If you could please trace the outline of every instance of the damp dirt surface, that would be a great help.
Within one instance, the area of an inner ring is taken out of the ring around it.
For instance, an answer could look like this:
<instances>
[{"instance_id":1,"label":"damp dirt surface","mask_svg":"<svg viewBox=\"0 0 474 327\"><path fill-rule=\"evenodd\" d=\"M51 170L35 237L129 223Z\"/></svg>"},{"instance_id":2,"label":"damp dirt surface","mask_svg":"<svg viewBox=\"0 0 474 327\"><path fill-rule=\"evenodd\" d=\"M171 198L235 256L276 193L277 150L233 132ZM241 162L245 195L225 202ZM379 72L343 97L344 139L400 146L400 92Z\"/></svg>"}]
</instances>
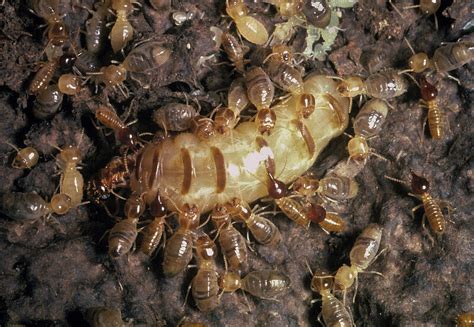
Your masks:
<instances>
[{"instance_id":1,"label":"damp dirt surface","mask_svg":"<svg viewBox=\"0 0 474 327\"><path fill-rule=\"evenodd\" d=\"M346 232L329 235L314 224L306 231L280 213L272 219L282 233L282 242L274 248L253 243L249 256L249 270L277 269L291 277L291 288L274 300L262 300L239 292L222 295L220 307L208 313L199 312L187 290L197 268L191 267L174 278L165 278L162 271L163 249L150 258L137 252L112 260L108 254L106 233L116 222L102 207L91 203L82 205L61 216L54 216L31 223L13 220L0 213L0 324L17 323L29 326L87 326L82 315L87 308L103 306L119 309L125 321L134 326L176 326L181 321L200 322L208 326L319 326L320 296L310 290L311 275L308 269L333 273L343 264L349 264L349 253L356 238L368 223L380 223L384 229L380 248L385 250L368 269L383 274L360 273L354 303L352 290L345 296L357 326L453 326L456 315L474 308L472 289L473 263L474 160L472 156L474 143L473 66L471 62L451 72L461 83L435 73L427 77L439 90L437 101L447 117L446 137L438 141L432 139L426 126L427 111L421 107L419 89L410 79L407 93L389 101L390 110L380 135L368 141L372 149L387 160L372 155L355 178L359 185L359 193L353 200L327 205L347 222ZM33 113L36 99L27 94L28 85L45 59L43 52L47 42L43 20L31 13L25 1L5 0L0 7L0 193L35 192L48 200L56 192L60 179L56 162L57 147L78 144L82 155L82 173L86 182L121 151L113 134L98 126L93 113L99 103L109 102L128 122L137 121L130 127L139 133L154 133L160 129L151 119L153 110L172 102L199 104L203 116L225 101L228 85L239 75L212 39L211 25L236 32L225 12L224 1L173 1L170 9L156 10L143 0L130 17L135 33L132 44L149 39L157 40L173 51L171 59L150 76L145 76L150 87L145 89L141 76L130 76L124 83L131 95L125 96L118 90L93 85L91 78L76 96L65 96L61 108L46 119L38 119ZM472 41L472 16L465 1L444 1L436 16L439 26L436 31L433 16L423 15L418 9L402 10L403 19L386 0L361 0L353 8L342 9L341 30L326 61L303 60L305 71L340 76L355 75L366 76L379 65L383 68L405 69L411 53L405 42L405 36L414 48L431 56L442 42L454 42L461 38ZM429 227L423 228L421 209L412 216L412 208L420 204L419 200L408 195L409 187L386 180L385 175L409 181L411 170L429 179L433 197L447 201L454 207L444 234L433 239ZM62 11L70 33L69 51L79 52L85 47L83 31L94 1L67 2ZM319 178L346 164L348 135L341 135L329 144L310 171ZM21 170L10 167L15 152L5 141L20 147L33 146L41 153L39 163L32 169ZM258 13L270 31L279 19L273 6L262 3L249 3L252 12ZM303 52L305 30L299 28L290 42L294 52ZM101 66L124 59L121 53L114 55L107 42L107 50L100 56ZM171 18L175 12L191 13L190 19L178 26ZM398 9L414 3L410 1L393 1ZM355 116L359 107L359 99L355 98L351 117ZM217 262L220 273L225 269L220 255ZM249 44L251 53L262 51ZM119 200L118 217L123 216L121 205ZM126 55L134 45L129 45L123 50ZM245 229L237 223L236 227L245 235ZM170 219L171 229L176 227L174 220Z\"/></svg>"}]
</instances>

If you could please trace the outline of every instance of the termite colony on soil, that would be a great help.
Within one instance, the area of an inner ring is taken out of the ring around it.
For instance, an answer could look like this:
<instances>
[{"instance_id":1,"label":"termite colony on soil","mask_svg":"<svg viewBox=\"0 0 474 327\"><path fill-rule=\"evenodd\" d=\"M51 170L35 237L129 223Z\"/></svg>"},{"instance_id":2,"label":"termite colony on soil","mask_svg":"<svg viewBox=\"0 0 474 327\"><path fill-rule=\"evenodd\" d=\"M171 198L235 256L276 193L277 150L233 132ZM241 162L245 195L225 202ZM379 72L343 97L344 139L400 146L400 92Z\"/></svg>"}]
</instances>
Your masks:
<instances>
[{"instance_id":1,"label":"termite colony on soil","mask_svg":"<svg viewBox=\"0 0 474 327\"><path fill-rule=\"evenodd\" d=\"M46 63L32 77L26 92L34 98L33 115L39 119L51 118L60 109L64 95L72 97L89 88L97 90L97 103L90 108L96 120L114 133L121 150L108 164L88 180L86 190L90 201L100 205L113 217L124 215L108 232L108 252L112 260L120 260L131 254L134 245L152 261L162 243L162 271L166 278L182 274L195 256L197 268L188 290L200 311L211 311L219 307L224 293L240 290L262 299L273 299L289 289L291 282L285 272L269 268L254 270L249 269L248 241L234 223L243 223L256 242L270 248L289 241L268 216L269 211L251 209L250 204L263 198L272 200L278 209L299 226L309 229L312 221L328 234L345 232L347 225L344 215L330 206L354 199L360 190L354 176L365 167L371 153L387 161L368 146L368 140L382 133L385 120L390 111L389 99L405 94L410 84L406 74L430 71L444 75L473 60L474 50L472 42L464 41L439 46L430 60L427 54L410 57L406 70L387 69L373 72L366 78L355 76L333 77L315 73L307 74L288 44L284 28L294 29L301 24L308 30L307 43L317 32L327 44L311 57L319 57L328 51L337 34L337 7L350 8L356 1L268 1L288 23L269 36L268 27L252 14L244 0L226 0L226 26L231 20L235 26L216 34L237 75L226 92L227 105L214 108L210 114L188 103L167 103L153 113L153 119L162 129L150 140L139 134L118 115L108 97L132 97L127 85L132 79L145 90L151 88L153 74L176 60L175 48L165 42L145 38L134 44L133 11L152 10L142 3L123 0L98 1L93 7L77 7L91 14L85 25L85 50L81 50L70 40L72 33L64 21L61 1L36 0L31 7L35 14L47 21ZM346 292L354 285L357 292L358 276L376 259L382 239L383 226L371 223L361 232L350 253L350 266L344 264L333 275L319 271L312 276L311 289L321 295L323 320L327 326L351 326L355 321L345 302ZM36 193L4 193L1 199L1 211L12 219L21 222L35 222L41 218L64 215L83 204L83 177L78 168L83 156L80 152L80 144L62 144L57 160L60 171L59 192L53 195L49 203ZM346 130L355 96L374 97L363 105L353 120L354 137L348 140L347 170L316 179L308 172L326 145ZM447 227L441 203L428 193L429 183L425 178L412 173L411 190L421 198L432 233L440 237ZM433 139L442 142L447 124L442 109L436 102L437 88L429 82L430 74L418 77L421 97L428 110L428 125ZM93 308L84 314L93 327L102 319L122 323L120 311L104 308ZM12 167L30 170L38 161L39 154L31 146L18 151ZM262 50L266 55L258 66L252 62L250 50ZM108 208L109 197L120 202L116 214ZM177 226L165 241L168 223ZM153 8L168 7L159 1L151 1ZM102 66L104 54L119 60L110 60ZM343 302L335 295L342 291ZM109 34L108 21L114 24Z\"/></svg>"}]
</instances>

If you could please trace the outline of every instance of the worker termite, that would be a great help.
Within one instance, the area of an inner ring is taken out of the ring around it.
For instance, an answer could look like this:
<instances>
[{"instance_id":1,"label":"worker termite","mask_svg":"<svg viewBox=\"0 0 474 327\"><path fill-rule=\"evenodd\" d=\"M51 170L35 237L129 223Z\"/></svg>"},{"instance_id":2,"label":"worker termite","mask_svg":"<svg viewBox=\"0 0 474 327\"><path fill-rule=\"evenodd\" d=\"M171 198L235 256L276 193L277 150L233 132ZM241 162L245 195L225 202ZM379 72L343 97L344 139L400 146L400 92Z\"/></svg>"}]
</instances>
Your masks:
<instances>
[{"instance_id":1,"label":"worker termite","mask_svg":"<svg viewBox=\"0 0 474 327\"><path fill-rule=\"evenodd\" d=\"M474 312L472 311L470 312L468 312L458 315L456 319L456 327L470 327L474 326Z\"/></svg>"},{"instance_id":2,"label":"worker termite","mask_svg":"<svg viewBox=\"0 0 474 327\"><path fill-rule=\"evenodd\" d=\"M195 108L189 104L177 103L169 103L153 111L153 121L159 125L163 129L167 131L185 131L190 129L193 125L193 120L198 114Z\"/></svg>"},{"instance_id":3,"label":"worker termite","mask_svg":"<svg viewBox=\"0 0 474 327\"><path fill-rule=\"evenodd\" d=\"M245 109L249 103L249 100L247 96L247 93L243 79L237 79L232 82L229 89L228 94L227 108L219 108L216 112L214 120L215 122L215 128L217 132L223 135L228 135L233 128L235 127L239 120L241 111Z\"/></svg>"},{"instance_id":4,"label":"worker termite","mask_svg":"<svg viewBox=\"0 0 474 327\"><path fill-rule=\"evenodd\" d=\"M196 304L200 311L209 311L214 309L219 305L220 301L218 274L215 260L217 256L217 250L215 244L207 234L203 233L196 239L196 255L198 259L198 271L191 283L192 296Z\"/></svg>"},{"instance_id":5,"label":"worker termite","mask_svg":"<svg viewBox=\"0 0 474 327\"><path fill-rule=\"evenodd\" d=\"M422 13L426 15L433 15L435 20L435 27L437 31L438 29L438 21L436 16L436 12L437 12L441 5L441 0L419 0L419 4L417 5L407 6L402 9L406 9L419 8Z\"/></svg>"},{"instance_id":6,"label":"worker termite","mask_svg":"<svg viewBox=\"0 0 474 327\"><path fill-rule=\"evenodd\" d=\"M423 226L425 218L427 219L432 230L438 237L444 233L446 225L446 220L443 214L440 204L445 205L450 211L452 208L447 202L436 200L429 194L430 184L427 179L412 172L411 175L411 182L410 187L413 194L409 193L412 196L421 199L422 203L412 209L412 214L421 207L424 207ZM384 177L388 179L403 184L409 184L404 181L388 176Z\"/></svg>"},{"instance_id":7,"label":"worker termite","mask_svg":"<svg viewBox=\"0 0 474 327\"><path fill-rule=\"evenodd\" d=\"M51 211L49 206L45 200L39 195L35 193L24 193L11 192L1 194L0 211L13 220L22 221L35 221L48 215Z\"/></svg>"},{"instance_id":8,"label":"worker termite","mask_svg":"<svg viewBox=\"0 0 474 327\"><path fill-rule=\"evenodd\" d=\"M235 67L238 72L243 74L245 70L245 61L244 56L249 51L248 47L244 47L233 35L228 32L223 32L221 39L221 43L223 48L226 53L229 60L233 63Z\"/></svg>"},{"instance_id":9,"label":"worker termite","mask_svg":"<svg viewBox=\"0 0 474 327\"><path fill-rule=\"evenodd\" d=\"M28 94L32 95L36 95L47 88L55 73L59 66L58 60L54 59L46 62L35 74L27 90Z\"/></svg>"},{"instance_id":10,"label":"worker termite","mask_svg":"<svg viewBox=\"0 0 474 327\"><path fill-rule=\"evenodd\" d=\"M83 195L83 185L84 183L82 175L79 171L77 167L81 160L81 156L79 148L74 146L68 146L68 147L61 149L57 157L58 163L61 170L60 193L67 195L71 200L71 206L75 207L81 204Z\"/></svg>"},{"instance_id":11,"label":"worker termite","mask_svg":"<svg viewBox=\"0 0 474 327\"><path fill-rule=\"evenodd\" d=\"M266 43L268 39L268 34L267 30L263 24L255 18L248 15L248 9L243 0L226 0L226 12L234 21L240 34L246 39L250 42L258 45L262 45Z\"/></svg>"},{"instance_id":12,"label":"worker termite","mask_svg":"<svg viewBox=\"0 0 474 327\"><path fill-rule=\"evenodd\" d=\"M164 274L168 277L172 277L184 270L192 258L192 253L194 234L194 230L198 227L200 214L198 207L193 205L185 204L180 210L178 220L179 224L178 228L167 242L164 253L163 268Z\"/></svg>"},{"instance_id":13,"label":"worker termite","mask_svg":"<svg viewBox=\"0 0 474 327\"><path fill-rule=\"evenodd\" d=\"M35 99L32 112L34 116L38 119L46 119L52 117L59 109L62 103L63 99L63 93L59 91L57 84L53 84L55 85L50 85L38 93Z\"/></svg>"},{"instance_id":14,"label":"worker termite","mask_svg":"<svg viewBox=\"0 0 474 327\"><path fill-rule=\"evenodd\" d=\"M122 316L120 310L106 307L93 307L95 308L90 308L85 311L84 316L85 320L89 323L91 327L104 327L108 326L113 327L119 327L126 326L122 319Z\"/></svg>"},{"instance_id":15,"label":"worker termite","mask_svg":"<svg viewBox=\"0 0 474 327\"><path fill-rule=\"evenodd\" d=\"M261 67L254 67L246 72L245 77L247 88L247 94L249 101L258 109L257 115L255 119L258 129L261 134L269 134L272 129L274 128L276 120L276 116L274 112L270 107L273 101L274 93L274 87L269 77Z\"/></svg>"},{"instance_id":16,"label":"worker termite","mask_svg":"<svg viewBox=\"0 0 474 327\"><path fill-rule=\"evenodd\" d=\"M319 180L308 176L299 176L292 185L292 190L303 196L312 197L318 194L323 200L334 201L341 201L354 198L358 193L358 183L352 178L341 176L328 176Z\"/></svg>"},{"instance_id":17,"label":"worker termite","mask_svg":"<svg viewBox=\"0 0 474 327\"><path fill-rule=\"evenodd\" d=\"M457 69L470 62L474 59L474 42L466 41L458 41L460 42L449 43L440 47L436 49L433 55L432 60L434 66L439 73L444 74L450 71Z\"/></svg>"},{"instance_id":18,"label":"worker termite","mask_svg":"<svg viewBox=\"0 0 474 327\"><path fill-rule=\"evenodd\" d=\"M392 69L388 69L370 75L367 79L363 80L362 78L355 76L344 78L342 80L337 87L337 90L341 96L352 98L359 95L367 95L374 98L381 99L390 99L401 95L406 92L408 85L406 79L398 72Z\"/></svg>"},{"instance_id":19,"label":"worker termite","mask_svg":"<svg viewBox=\"0 0 474 327\"><path fill-rule=\"evenodd\" d=\"M150 257L157 249L163 234L166 215L167 210L163 203L162 197L158 194L155 200L151 203L150 208L150 213L153 217L153 221L146 226L141 233L143 236L140 251L144 253Z\"/></svg>"},{"instance_id":20,"label":"worker termite","mask_svg":"<svg viewBox=\"0 0 474 327\"><path fill-rule=\"evenodd\" d=\"M114 25L109 35L113 51L117 52L126 46L128 42L132 40L133 36L134 30L131 24L128 19L128 16L132 13L133 9L133 5L134 1L130 0L111 0L111 9L115 11L116 15L116 20Z\"/></svg>"},{"instance_id":21,"label":"worker termite","mask_svg":"<svg viewBox=\"0 0 474 327\"><path fill-rule=\"evenodd\" d=\"M218 241L222 251L229 264L231 271L246 270L247 266L247 261L248 255L247 246L244 238L237 229L234 228L232 224L231 218L225 205L217 205L213 210L211 218L217 230Z\"/></svg>"},{"instance_id":22,"label":"worker termite","mask_svg":"<svg viewBox=\"0 0 474 327\"><path fill-rule=\"evenodd\" d=\"M356 282L354 297L354 301L356 295L358 284L358 274L366 270L370 264L374 262L378 255L377 254L381 240L383 231L383 227L377 224L370 224L365 228L357 238L350 252L350 267L344 264L338 269L334 278L335 282L336 288L344 291L344 296L347 289L351 287ZM380 275L378 272L372 272Z\"/></svg>"},{"instance_id":23,"label":"worker termite","mask_svg":"<svg viewBox=\"0 0 474 327\"><path fill-rule=\"evenodd\" d=\"M50 44L55 47L59 47L63 45L69 38L68 31L66 24L64 23L60 14L61 9L59 1L45 0L39 0L31 2L34 13L47 21L48 26L47 31L48 39Z\"/></svg>"},{"instance_id":24,"label":"worker termite","mask_svg":"<svg viewBox=\"0 0 474 327\"><path fill-rule=\"evenodd\" d=\"M3 142L6 144L10 146L15 149L17 153L12 163L12 167L14 168L21 169L30 169L36 165L39 159L39 155L37 151L37 150L32 147L27 147L20 149L18 148L14 145L8 142Z\"/></svg>"},{"instance_id":25,"label":"worker termite","mask_svg":"<svg viewBox=\"0 0 474 327\"><path fill-rule=\"evenodd\" d=\"M123 61L122 66L129 72L137 73L141 73L149 71L158 67L166 63L170 58L173 52L169 49L163 46L160 42L154 41L149 41L140 44L131 50Z\"/></svg>"},{"instance_id":26,"label":"worker termite","mask_svg":"<svg viewBox=\"0 0 474 327\"><path fill-rule=\"evenodd\" d=\"M277 270L263 270L259 271L254 271L250 272L242 279L237 272L226 272L221 277L219 282L221 287L224 292L234 292L240 289L249 293L256 297L264 299L273 299L280 294L287 290L290 286L291 282L289 277Z\"/></svg>"},{"instance_id":27,"label":"worker termite","mask_svg":"<svg viewBox=\"0 0 474 327\"><path fill-rule=\"evenodd\" d=\"M109 233L108 241L109 249L109 255L114 258L119 257L129 252L132 248L138 235L137 226L138 220L144 211L145 207L145 204L141 196L134 193L126 201L124 210L127 218L116 223Z\"/></svg>"},{"instance_id":28,"label":"worker termite","mask_svg":"<svg viewBox=\"0 0 474 327\"><path fill-rule=\"evenodd\" d=\"M58 87L60 92L67 95L76 95L79 90L80 90L81 86L81 81L79 77L73 74L64 74L59 77L58 82Z\"/></svg>"},{"instance_id":29,"label":"worker termite","mask_svg":"<svg viewBox=\"0 0 474 327\"><path fill-rule=\"evenodd\" d=\"M352 316L343 303L330 292L333 288L334 278L323 272L317 272L313 274L311 285L311 291L321 294L322 303L322 307L320 315L318 315L318 321L320 321L320 316L322 315L325 326L354 326L353 320Z\"/></svg>"},{"instance_id":30,"label":"worker termite","mask_svg":"<svg viewBox=\"0 0 474 327\"><path fill-rule=\"evenodd\" d=\"M230 215L245 223L251 234L256 239L258 243L271 246L278 244L281 239L281 235L279 229L268 219L256 213L252 212L248 204L237 198L235 198L225 204Z\"/></svg>"},{"instance_id":31,"label":"worker termite","mask_svg":"<svg viewBox=\"0 0 474 327\"><path fill-rule=\"evenodd\" d=\"M116 139L122 144L134 150L139 144L139 139L137 135L128 127L123 122L113 110L106 106L102 105L96 109L95 113L95 117L105 126L113 130L115 134Z\"/></svg>"},{"instance_id":32,"label":"worker termite","mask_svg":"<svg viewBox=\"0 0 474 327\"><path fill-rule=\"evenodd\" d=\"M93 15L86 22L86 33L85 35L86 47L88 51L94 54L98 54L102 53L105 48L106 44L107 36L107 22L108 8L110 4L110 0L106 0L102 2L99 2L95 9L96 10L87 10Z\"/></svg>"},{"instance_id":33,"label":"worker termite","mask_svg":"<svg viewBox=\"0 0 474 327\"><path fill-rule=\"evenodd\" d=\"M430 132L433 139L438 140L443 138L445 134L446 122L446 118L444 113L440 107L439 107L436 99L438 91L437 91L436 87L428 82L424 76L420 80L420 91L422 100L421 101L422 105L428 109L428 115L427 119Z\"/></svg>"},{"instance_id":34,"label":"worker termite","mask_svg":"<svg viewBox=\"0 0 474 327\"><path fill-rule=\"evenodd\" d=\"M355 136L351 138L348 144L349 159L353 159L357 161L362 161L366 162L367 158L371 155L386 159L373 151L368 145L367 140L376 136L380 133L383 124L388 113L388 107L385 101L377 99L373 99L364 104L364 105L359 112L353 122L353 125Z\"/></svg>"},{"instance_id":35,"label":"worker termite","mask_svg":"<svg viewBox=\"0 0 474 327\"><path fill-rule=\"evenodd\" d=\"M304 92L303 76L301 71L293 66L286 57L288 56L292 57L291 53L288 47L282 46L274 46L272 50L272 54L269 55L265 67L269 77L276 85L276 86L293 95L297 100L298 106L296 110L303 118L307 118L312 114L315 109L315 99L313 95Z\"/></svg>"}]
</instances>

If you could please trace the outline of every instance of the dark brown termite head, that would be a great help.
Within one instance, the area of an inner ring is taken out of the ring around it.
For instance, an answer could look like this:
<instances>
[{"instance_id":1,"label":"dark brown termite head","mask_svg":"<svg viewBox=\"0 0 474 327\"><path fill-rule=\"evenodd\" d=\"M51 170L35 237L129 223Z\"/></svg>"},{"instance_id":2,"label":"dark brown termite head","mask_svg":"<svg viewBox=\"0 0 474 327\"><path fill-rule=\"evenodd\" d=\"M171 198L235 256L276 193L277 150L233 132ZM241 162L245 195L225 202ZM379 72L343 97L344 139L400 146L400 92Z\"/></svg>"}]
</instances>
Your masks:
<instances>
[{"instance_id":1,"label":"dark brown termite head","mask_svg":"<svg viewBox=\"0 0 474 327\"><path fill-rule=\"evenodd\" d=\"M320 223L324 221L326 217L326 212L325 208L320 205L312 203L308 206L307 211L307 213L308 217L311 221L319 224Z\"/></svg>"},{"instance_id":2,"label":"dark brown termite head","mask_svg":"<svg viewBox=\"0 0 474 327\"><path fill-rule=\"evenodd\" d=\"M430 83L429 83L425 77L421 77L420 80L420 90L421 96L424 101L430 101L434 100L437 96L438 92L436 87Z\"/></svg>"},{"instance_id":3,"label":"dark brown termite head","mask_svg":"<svg viewBox=\"0 0 474 327\"><path fill-rule=\"evenodd\" d=\"M117 131L117 138L120 143L132 149L136 149L138 146L140 142L138 137L135 132L133 132L130 128L126 127L121 129Z\"/></svg>"},{"instance_id":4,"label":"dark brown termite head","mask_svg":"<svg viewBox=\"0 0 474 327\"><path fill-rule=\"evenodd\" d=\"M59 59L59 65L62 72L67 72L71 71L77 59L77 56L73 53L64 53Z\"/></svg>"},{"instance_id":5,"label":"dark brown termite head","mask_svg":"<svg viewBox=\"0 0 474 327\"><path fill-rule=\"evenodd\" d=\"M268 174L267 188L268 190L269 195L274 199L279 199L283 197L286 197L288 193L288 189L285 183L273 177L272 174Z\"/></svg>"},{"instance_id":6,"label":"dark brown termite head","mask_svg":"<svg viewBox=\"0 0 474 327\"><path fill-rule=\"evenodd\" d=\"M154 217L162 217L166 215L167 209L164 203L163 199L159 193L158 192L155 198L152 202L149 207L150 214Z\"/></svg>"},{"instance_id":7,"label":"dark brown termite head","mask_svg":"<svg viewBox=\"0 0 474 327\"><path fill-rule=\"evenodd\" d=\"M411 184L412 192L415 194L420 195L425 193L428 192L430 184L429 184L428 180L423 177L419 176L412 172L411 175Z\"/></svg>"}]
</instances>

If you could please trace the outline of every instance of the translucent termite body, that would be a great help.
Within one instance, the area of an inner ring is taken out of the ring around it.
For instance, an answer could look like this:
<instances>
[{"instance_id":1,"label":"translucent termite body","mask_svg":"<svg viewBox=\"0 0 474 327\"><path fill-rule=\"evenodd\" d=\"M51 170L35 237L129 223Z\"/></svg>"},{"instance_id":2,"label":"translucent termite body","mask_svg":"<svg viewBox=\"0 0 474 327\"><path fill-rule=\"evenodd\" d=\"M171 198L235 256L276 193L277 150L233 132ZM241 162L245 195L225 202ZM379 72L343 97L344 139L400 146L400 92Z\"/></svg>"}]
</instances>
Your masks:
<instances>
[{"instance_id":1,"label":"translucent termite body","mask_svg":"<svg viewBox=\"0 0 474 327\"><path fill-rule=\"evenodd\" d=\"M136 240L138 234L137 227L138 219L145 210L145 205L143 200L138 194L133 194L127 199L124 210L127 218L116 223L109 233L108 243L109 247L109 254L112 258L116 258L126 254L131 250Z\"/></svg>"},{"instance_id":2,"label":"translucent termite body","mask_svg":"<svg viewBox=\"0 0 474 327\"><path fill-rule=\"evenodd\" d=\"M243 79L235 79L230 86L228 93L228 99L227 103L228 107L220 108L216 111L215 118L214 117L215 125L215 130L219 133L223 135L229 135L232 130L238 122L240 116L240 112L248 106L249 102L246 89L245 84Z\"/></svg>"},{"instance_id":3,"label":"translucent termite body","mask_svg":"<svg viewBox=\"0 0 474 327\"><path fill-rule=\"evenodd\" d=\"M23 193L11 192L1 194L0 208L0 212L6 215L10 218L17 221L35 221L48 215L51 210L46 201L39 195L35 193Z\"/></svg>"},{"instance_id":4,"label":"translucent termite body","mask_svg":"<svg viewBox=\"0 0 474 327\"><path fill-rule=\"evenodd\" d=\"M160 196L158 195L154 202L150 206L150 213L154 218L152 222L145 227L141 233L143 237L140 249L140 251L149 256L151 256L157 249L163 234L166 215L166 209Z\"/></svg>"},{"instance_id":5,"label":"translucent termite body","mask_svg":"<svg viewBox=\"0 0 474 327\"><path fill-rule=\"evenodd\" d=\"M247 246L245 240L238 230L233 227L230 215L226 207L222 205L217 205L212 212L211 219L215 225L218 235L218 241L222 251L232 271L246 270L247 266L248 255Z\"/></svg>"},{"instance_id":6,"label":"translucent termite body","mask_svg":"<svg viewBox=\"0 0 474 327\"><path fill-rule=\"evenodd\" d=\"M32 95L36 95L47 88L55 73L59 66L58 60L50 60L39 69L35 74L27 90L28 94Z\"/></svg>"},{"instance_id":7,"label":"translucent termite body","mask_svg":"<svg viewBox=\"0 0 474 327\"><path fill-rule=\"evenodd\" d=\"M200 214L199 210L196 206L192 206L185 204L181 209L179 213L179 226L178 228L167 242L164 253L163 268L164 274L168 277L172 277L183 271L192 259L192 251L194 240L194 230L198 227Z\"/></svg>"},{"instance_id":8,"label":"translucent termite body","mask_svg":"<svg viewBox=\"0 0 474 327\"><path fill-rule=\"evenodd\" d=\"M84 316L85 320L89 323L91 327L123 327L127 325L123 322L120 310L106 307L96 307L94 308L90 308L86 310Z\"/></svg>"},{"instance_id":9,"label":"translucent termite body","mask_svg":"<svg viewBox=\"0 0 474 327\"><path fill-rule=\"evenodd\" d=\"M354 326L353 319L350 313L342 302L334 296L331 292L333 288L334 280L332 276L327 276L327 274L323 272L316 272L312 278L311 287L312 291L319 293L322 299L322 306L321 315L326 326L350 327Z\"/></svg>"},{"instance_id":10,"label":"translucent termite body","mask_svg":"<svg viewBox=\"0 0 474 327\"><path fill-rule=\"evenodd\" d=\"M314 197L317 193L323 200L336 201L341 201L354 198L358 193L358 184L354 179L343 176L328 176L319 180L308 176L299 176L292 185L292 189L299 194L308 197Z\"/></svg>"},{"instance_id":11,"label":"translucent termite body","mask_svg":"<svg viewBox=\"0 0 474 327\"><path fill-rule=\"evenodd\" d=\"M420 80L420 91L422 100L422 104L428 109L428 115L427 119L430 132L433 139L438 140L442 139L445 135L446 123L446 118L444 113L442 109L438 106L437 97L438 92L435 86L429 83L423 76Z\"/></svg>"},{"instance_id":12,"label":"translucent termite body","mask_svg":"<svg viewBox=\"0 0 474 327\"><path fill-rule=\"evenodd\" d=\"M148 41L138 45L130 51L125 59L122 64L125 69L129 72L137 73L141 73L149 71L158 67L166 63L170 58L173 52L169 49L163 46L162 43L155 41Z\"/></svg>"},{"instance_id":13,"label":"translucent termite body","mask_svg":"<svg viewBox=\"0 0 474 327\"><path fill-rule=\"evenodd\" d=\"M465 64L471 62L474 58L474 42L466 41L459 41L461 42L450 43L446 45L442 46L435 50L432 59L433 64L436 69L440 73L445 73L457 69L461 67Z\"/></svg>"},{"instance_id":14,"label":"translucent termite body","mask_svg":"<svg viewBox=\"0 0 474 327\"><path fill-rule=\"evenodd\" d=\"M92 15L86 22L86 32L85 36L86 46L88 51L94 54L99 54L103 52L105 48L107 39L107 22L108 8L110 4L110 0L105 0L104 2L99 2L95 10L90 11Z\"/></svg>"},{"instance_id":15,"label":"translucent termite body","mask_svg":"<svg viewBox=\"0 0 474 327\"><path fill-rule=\"evenodd\" d=\"M276 270L263 270L259 271L255 271L249 272L243 279L236 272L227 272L220 278L220 286L224 292L234 292L241 289L251 294L256 297L264 299L272 299L285 291L289 288L291 283L288 276Z\"/></svg>"},{"instance_id":16,"label":"translucent termite body","mask_svg":"<svg viewBox=\"0 0 474 327\"><path fill-rule=\"evenodd\" d=\"M35 148L31 147L27 147L20 149L17 148L17 147L10 143L6 142L6 144L7 144L14 148L17 152L16 156L13 160L12 165L13 168L22 169L30 169L36 165L39 159L39 154Z\"/></svg>"},{"instance_id":17,"label":"translucent termite body","mask_svg":"<svg viewBox=\"0 0 474 327\"><path fill-rule=\"evenodd\" d=\"M132 13L133 9L133 0L111 0L111 9L115 10L116 16L116 21L109 35L113 51L117 52L126 46L128 42L132 40L133 36L134 30L131 24L128 19L128 16Z\"/></svg>"},{"instance_id":18,"label":"translucent termite body","mask_svg":"<svg viewBox=\"0 0 474 327\"><path fill-rule=\"evenodd\" d=\"M63 45L69 38L67 26L65 24L62 19L60 4L60 1L54 0L35 0L31 2L33 11L39 16L47 21L48 25L47 32L48 39L50 44L55 47L59 47Z\"/></svg>"},{"instance_id":19,"label":"translucent termite body","mask_svg":"<svg viewBox=\"0 0 474 327\"><path fill-rule=\"evenodd\" d=\"M361 78L356 76L345 78L339 84L337 88L338 92L344 97L354 97L360 95L367 95L370 97L380 99L390 99L404 94L407 90L408 84L405 78L396 71L392 69L388 69L370 75L365 81Z\"/></svg>"},{"instance_id":20,"label":"translucent termite body","mask_svg":"<svg viewBox=\"0 0 474 327\"><path fill-rule=\"evenodd\" d=\"M193 125L193 119L198 115L196 109L192 106L187 104L179 103L169 103L157 109L153 112L153 118L154 122L158 124L162 129L169 131L185 131L190 129Z\"/></svg>"},{"instance_id":21,"label":"translucent termite body","mask_svg":"<svg viewBox=\"0 0 474 327\"><path fill-rule=\"evenodd\" d=\"M203 233L196 241L196 255L198 259L198 271L192 281L191 286L192 294L195 302L200 311L209 311L215 309L220 303L220 299L217 267L214 259L217 257L217 250L214 243L209 236Z\"/></svg>"},{"instance_id":22,"label":"translucent termite body","mask_svg":"<svg viewBox=\"0 0 474 327\"><path fill-rule=\"evenodd\" d=\"M245 67L245 62L244 57L248 49L241 45L241 43L231 34L227 32L223 32L221 39L221 44L229 59L234 65L237 71L243 74L245 70L244 65Z\"/></svg>"},{"instance_id":23,"label":"translucent termite body","mask_svg":"<svg viewBox=\"0 0 474 327\"><path fill-rule=\"evenodd\" d=\"M268 76L262 68L258 67L254 67L246 72L245 77L247 89L247 95L250 102L257 108L258 112L255 120L258 126L258 129L261 134L269 134L275 125L276 119L276 114L272 111L270 107L273 101L275 91L273 84Z\"/></svg>"},{"instance_id":24,"label":"translucent termite body","mask_svg":"<svg viewBox=\"0 0 474 327\"><path fill-rule=\"evenodd\" d=\"M383 228L377 224L369 224L357 238L350 252L350 266L344 265L339 268L335 276L335 284L338 289L345 290L351 287L358 277L358 273L359 273L367 269L370 264L374 261L377 255L382 236Z\"/></svg>"},{"instance_id":25,"label":"translucent termite body","mask_svg":"<svg viewBox=\"0 0 474 327\"><path fill-rule=\"evenodd\" d=\"M266 245L273 246L279 243L281 239L281 235L279 229L268 219L260 215L253 212L252 211L247 203L245 203L237 198L235 198L226 204L226 208L231 216L245 223L251 234L256 239L258 243Z\"/></svg>"},{"instance_id":26,"label":"translucent termite body","mask_svg":"<svg viewBox=\"0 0 474 327\"><path fill-rule=\"evenodd\" d=\"M35 99L33 110L33 114L36 118L41 119L46 119L51 117L58 111L61 106L63 99L63 93L59 91L58 85L50 85L38 93Z\"/></svg>"},{"instance_id":27,"label":"translucent termite body","mask_svg":"<svg viewBox=\"0 0 474 327\"><path fill-rule=\"evenodd\" d=\"M267 30L263 24L255 18L248 15L248 9L243 0L226 0L226 12L234 21L240 34L246 39L250 42L258 45L262 45L266 43L268 39L268 34Z\"/></svg>"},{"instance_id":28,"label":"translucent termite body","mask_svg":"<svg viewBox=\"0 0 474 327\"><path fill-rule=\"evenodd\" d=\"M367 142L367 139L374 137L379 134L388 113L388 106L384 101L377 99L373 99L364 104L364 105L357 115L353 123L355 136L348 142L348 146L349 158L358 161L365 161L370 155L374 153L369 146Z\"/></svg>"},{"instance_id":29,"label":"translucent termite body","mask_svg":"<svg viewBox=\"0 0 474 327\"><path fill-rule=\"evenodd\" d=\"M81 158L80 152L78 147L73 146L69 146L61 150L57 157L59 166L61 170L60 193L67 195L71 199L71 203L72 207L76 207L82 202L84 181L82 175L77 168L77 166L80 162Z\"/></svg>"}]
</instances>

